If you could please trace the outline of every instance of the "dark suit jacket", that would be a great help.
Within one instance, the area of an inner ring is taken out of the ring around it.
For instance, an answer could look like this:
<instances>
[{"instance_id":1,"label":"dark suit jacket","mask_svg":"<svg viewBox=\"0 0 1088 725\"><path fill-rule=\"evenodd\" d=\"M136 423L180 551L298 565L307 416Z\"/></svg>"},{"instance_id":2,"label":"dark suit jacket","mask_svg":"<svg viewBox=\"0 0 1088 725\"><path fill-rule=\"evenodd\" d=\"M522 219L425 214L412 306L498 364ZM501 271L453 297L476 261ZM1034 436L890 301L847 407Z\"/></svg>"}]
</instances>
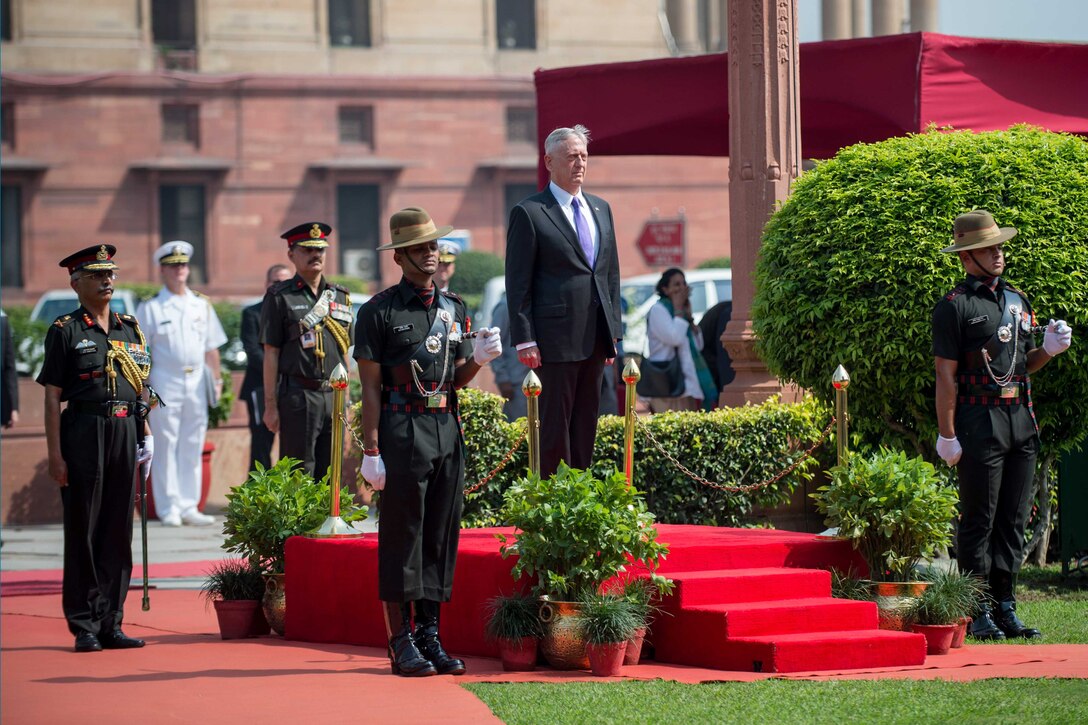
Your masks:
<instances>
[{"instance_id":1,"label":"dark suit jacket","mask_svg":"<svg viewBox=\"0 0 1088 725\"><path fill-rule=\"evenodd\" d=\"M2 374L0 374L0 410L0 423L6 425L11 419L11 412L19 409L18 380L15 362L15 354L13 337L10 322L7 316L3 314L0 318L0 346L2 346Z\"/></svg>"},{"instance_id":2,"label":"dark suit jacket","mask_svg":"<svg viewBox=\"0 0 1088 725\"><path fill-rule=\"evenodd\" d=\"M259 339L261 312L263 302L259 302L244 309L242 313L240 333L240 337L247 357L246 370L240 394L243 399L247 399L252 391L263 389L263 363L264 351Z\"/></svg>"},{"instance_id":3,"label":"dark suit jacket","mask_svg":"<svg viewBox=\"0 0 1088 725\"><path fill-rule=\"evenodd\" d=\"M600 242L595 266L591 268L581 248L575 231L550 190L546 189L522 201L512 209L508 228L505 268L512 341L515 345L535 340L540 350L542 362L576 362L590 358L599 336L607 335L609 349L615 350L610 341L621 337L620 279L618 255L612 214L608 203L599 197L582 192L598 229Z\"/></svg>"}]
</instances>

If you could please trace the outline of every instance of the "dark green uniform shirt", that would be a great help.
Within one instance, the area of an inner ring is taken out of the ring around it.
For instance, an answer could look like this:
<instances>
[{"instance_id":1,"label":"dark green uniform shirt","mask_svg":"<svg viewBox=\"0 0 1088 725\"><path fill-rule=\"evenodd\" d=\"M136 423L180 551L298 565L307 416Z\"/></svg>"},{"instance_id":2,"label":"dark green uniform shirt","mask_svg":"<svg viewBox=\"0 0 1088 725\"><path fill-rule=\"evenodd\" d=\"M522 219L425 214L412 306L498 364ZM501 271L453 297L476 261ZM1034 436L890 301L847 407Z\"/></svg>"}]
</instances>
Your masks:
<instances>
[{"instance_id":1,"label":"dark green uniform shirt","mask_svg":"<svg viewBox=\"0 0 1088 725\"><path fill-rule=\"evenodd\" d=\"M959 361L958 374L986 372L984 368L971 365L968 360L968 353L979 351L995 334L1000 323L1005 305L1005 288L1013 290L1023 299L1026 314L1031 325L1035 324L1034 313L1025 294L999 279L993 292L980 278L968 275L966 279L954 288L937 303L932 316L933 354L937 357ZM1027 352L1035 348L1034 335L1019 328L1017 335L1017 358L1015 375L1025 375ZM996 373L1003 374L1008 370L1011 360L1012 344L1004 345L1002 355L990 363Z\"/></svg>"},{"instance_id":2,"label":"dark green uniform shirt","mask_svg":"<svg viewBox=\"0 0 1088 725\"><path fill-rule=\"evenodd\" d=\"M372 361L382 365L382 384L388 386L394 385L391 369L408 363L429 332L440 307L437 297L430 307L426 307L410 282L403 278L400 283L374 296L361 307L357 321L354 354L355 359ZM472 342L466 338L450 346L451 354L447 365L445 384L453 383L455 359L468 359L472 353ZM454 313L453 332L466 333L467 308L459 296L449 292L436 291L436 295L440 295L453 303ZM437 383L442 377L442 355L434 355L432 363L424 368L419 378L421 382ZM446 347L446 340L442 339L442 347Z\"/></svg>"},{"instance_id":3,"label":"dark green uniform shirt","mask_svg":"<svg viewBox=\"0 0 1088 725\"><path fill-rule=\"evenodd\" d=\"M278 374L317 380L326 380L338 364L345 363L347 355L342 355L333 335L325 326L333 324L340 325L345 331L347 340L351 341L353 312L348 291L339 285L329 283L323 276L316 297L301 276L297 275L291 279L274 285L267 293L262 304L260 330L260 342L280 349ZM322 342L325 353L323 365L314 354L316 349L316 332L302 333L299 322L310 312L326 289L334 289L335 297L328 314L322 321Z\"/></svg>"},{"instance_id":4,"label":"dark green uniform shirt","mask_svg":"<svg viewBox=\"0 0 1088 725\"><path fill-rule=\"evenodd\" d=\"M99 327L87 310L81 306L77 311L58 317L50 326L45 339L45 357L37 382L42 385L53 385L61 388L61 400L104 401L109 400L136 401L139 397L131 384L123 375L117 363L112 364L116 374L116 395L110 395L106 366L106 357L111 345L124 345L139 365L149 361L149 349L141 344L136 318L127 314L110 313L110 328L108 332Z\"/></svg>"}]
</instances>

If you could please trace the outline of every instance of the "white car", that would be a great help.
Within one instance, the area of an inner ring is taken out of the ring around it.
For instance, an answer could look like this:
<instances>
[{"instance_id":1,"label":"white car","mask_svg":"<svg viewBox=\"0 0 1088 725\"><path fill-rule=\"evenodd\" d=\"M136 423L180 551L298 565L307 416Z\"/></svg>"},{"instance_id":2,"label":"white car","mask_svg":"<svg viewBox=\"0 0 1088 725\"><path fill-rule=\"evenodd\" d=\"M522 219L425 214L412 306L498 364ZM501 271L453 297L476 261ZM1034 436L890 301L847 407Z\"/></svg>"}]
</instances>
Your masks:
<instances>
[{"instance_id":1,"label":"white car","mask_svg":"<svg viewBox=\"0 0 1088 725\"><path fill-rule=\"evenodd\" d=\"M42 294L32 309L30 319L49 324L62 315L70 313L79 308L80 303L74 289L51 289ZM19 374L36 377L40 370L43 351L44 339L35 339L31 337L25 337L17 342L18 350L16 369ZM132 291L115 289L110 304L112 310L119 313L135 314L136 301ZM25 360L37 360L32 371Z\"/></svg>"},{"instance_id":2,"label":"white car","mask_svg":"<svg viewBox=\"0 0 1088 725\"><path fill-rule=\"evenodd\" d=\"M659 300L655 287L661 275L656 273L621 279L621 298L625 304L623 345L625 355L644 356L647 348L646 325L650 308ZM694 321L698 323L706 311L719 302L732 301L732 280L730 268L710 268L704 269L685 270L684 274L691 291L690 298Z\"/></svg>"}]
</instances>

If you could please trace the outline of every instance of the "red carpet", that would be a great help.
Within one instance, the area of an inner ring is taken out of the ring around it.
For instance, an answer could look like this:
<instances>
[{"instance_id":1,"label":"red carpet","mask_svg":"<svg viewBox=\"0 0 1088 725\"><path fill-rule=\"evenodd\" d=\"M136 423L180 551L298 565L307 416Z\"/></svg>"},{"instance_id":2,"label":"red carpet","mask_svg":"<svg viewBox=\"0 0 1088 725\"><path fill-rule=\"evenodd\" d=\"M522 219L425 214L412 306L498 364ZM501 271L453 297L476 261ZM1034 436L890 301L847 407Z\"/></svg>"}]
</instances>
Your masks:
<instances>
[{"instance_id":1,"label":"red carpet","mask_svg":"<svg viewBox=\"0 0 1088 725\"><path fill-rule=\"evenodd\" d=\"M693 526L661 525L659 538L670 545L670 554L660 570L677 581L677 590L663 605L669 616L660 617L647 638L655 645L657 662L752 672L791 672L921 665L925 660L925 640L919 635L878 630L875 604L831 599L829 572L815 567L864 568L849 542L790 532ZM359 539L337 541L294 538L287 543L287 635L289 639L382 647L385 635L376 594L376 534ZM484 607L489 597L512 591L511 561L500 559L495 533L512 529L480 529L463 531L452 601L443 611L442 635L449 651L464 655L497 656L496 647L484 638Z\"/></svg>"},{"instance_id":2,"label":"red carpet","mask_svg":"<svg viewBox=\"0 0 1088 725\"><path fill-rule=\"evenodd\" d=\"M561 672L543 668L527 673L504 673L497 659L468 657L468 675L411 679L391 676L382 649L297 643L271 636L247 640L224 641L219 638L214 613L193 590L152 591L150 612L140 612L138 599L130 598L125 624L127 633L146 639L149 646L139 650L75 654L61 612L59 595L0 598L0 668L2 675L0 722L60 724L87 718L87 707L94 707L94 720L118 725L193 721L213 725L255 721L332 724L367 722L426 723L497 723L495 716L460 685L473 681L534 682L602 681L585 671ZM1024 645L972 645L945 656L929 657L924 666L792 674L784 677L812 679L881 679L886 678L968 680L1021 677L1088 678L1088 645ZM776 675L725 671L652 662L623 668L624 679L663 679L687 683L760 680Z\"/></svg>"}]
</instances>

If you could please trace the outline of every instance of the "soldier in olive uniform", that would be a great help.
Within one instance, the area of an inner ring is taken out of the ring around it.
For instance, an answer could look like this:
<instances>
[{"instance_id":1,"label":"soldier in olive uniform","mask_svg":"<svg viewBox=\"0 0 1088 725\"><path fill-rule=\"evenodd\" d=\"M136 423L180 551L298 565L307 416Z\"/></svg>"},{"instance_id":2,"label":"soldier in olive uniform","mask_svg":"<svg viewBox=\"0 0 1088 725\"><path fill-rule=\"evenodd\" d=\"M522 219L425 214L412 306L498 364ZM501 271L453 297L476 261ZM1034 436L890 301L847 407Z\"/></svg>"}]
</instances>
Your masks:
<instances>
[{"instance_id":1,"label":"soldier in olive uniform","mask_svg":"<svg viewBox=\"0 0 1088 725\"><path fill-rule=\"evenodd\" d=\"M469 342L465 303L454 294L438 290L433 280L439 261L439 240L451 227L437 228L425 210L408 207L391 216L391 242L378 250L394 250L394 262L404 270L400 283L376 295L361 307L356 327L355 349L362 385L362 429L364 453L361 471L366 481L382 493L379 533L379 596L384 605L392 673L408 676L464 673L464 662L446 655L438 637L440 603L450 600L457 549L464 488L463 439L455 392L474 378L480 367L502 353L497 329L480 331L475 347Z\"/></svg>"},{"instance_id":2,"label":"soldier in olive uniform","mask_svg":"<svg viewBox=\"0 0 1088 725\"><path fill-rule=\"evenodd\" d=\"M146 423L147 406L140 400L150 368L150 353L135 317L109 310L117 266L112 258L116 251L113 245L97 245L77 252L59 263L69 271L71 285L78 295L80 308L53 321L46 336L44 364L36 381L45 387L45 420L49 473L59 485L64 512L64 562L62 608L78 652L142 647L145 643L122 633L123 609L132 569L131 542L137 465L153 458L153 440ZM68 402L62 413L61 402Z\"/></svg>"},{"instance_id":3,"label":"soldier in olive uniform","mask_svg":"<svg viewBox=\"0 0 1088 725\"><path fill-rule=\"evenodd\" d=\"M941 251L957 253L968 276L938 302L931 317L936 371L936 412L940 432L936 447L941 459L958 470L961 515L957 544L960 571L986 579L994 606L987 606L974 617L969 634L978 639L1040 638L1039 630L1025 626L1016 614L1015 585L1023 554L1025 526L1032 502L1033 479L1039 446L1038 428L1032 408L1029 376L1071 345L1071 331L1064 321L1051 320L1045 329L1042 348L1034 346L1035 315L1025 294L1000 278L1005 268L1003 244L1018 233L1014 228L999 228L988 211L976 210L955 218L953 243Z\"/></svg>"},{"instance_id":4,"label":"soldier in olive uniform","mask_svg":"<svg viewBox=\"0 0 1088 725\"><path fill-rule=\"evenodd\" d=\"M265 404L263 420L269 431L280 434L280 456L301 459L307 472L320 482L329 469L332 428L332 392L328 378L337 365L344 363L350 342L353 311L348 290L325 279L323 273L330 225L308 221L280 235L288 243L288 257L295 267L295 277L269 288L262 304L260 340L265 350L263 369Z\"/></svg>"}]
</instances>

